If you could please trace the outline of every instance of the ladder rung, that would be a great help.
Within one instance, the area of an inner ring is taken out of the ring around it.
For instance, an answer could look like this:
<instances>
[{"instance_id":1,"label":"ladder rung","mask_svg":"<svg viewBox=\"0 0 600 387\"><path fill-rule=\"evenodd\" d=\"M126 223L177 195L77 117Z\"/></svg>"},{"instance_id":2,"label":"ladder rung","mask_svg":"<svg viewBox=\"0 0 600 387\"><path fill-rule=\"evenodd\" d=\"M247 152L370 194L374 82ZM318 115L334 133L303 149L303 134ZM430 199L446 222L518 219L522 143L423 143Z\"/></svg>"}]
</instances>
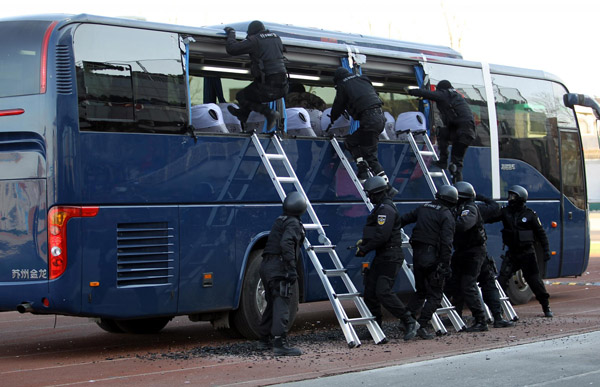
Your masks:
<instances>
[{"instance_id":1,"label":"ladder rung","mask_svg":"<svg viewBox=\"0 0 600 387\"><path fill-rule=\"evenodd\" d=\"M265 152L265 157L270 160L283 160L285 157L283 155L279 154L266 154Z\"/></svg>"},{"instance_id":2,"label":"ladder rung","mask_svg":"<svg viewBox=\"0 0 600 387\"><path fill-rule=\"evenodd\" d=\"M307 230L317 230L321 228L321 226L317 224L303 224L304 229Z\"/></svg>"},{"instance_id":3,"label":"ladder rung","mask_svg":"<svg viewBox=\"0 0 600 387\"><path fill-rule=\"evenodd\" d=\"M327 252L331 250L335 249L335 245L312 245L311 244L310 249L315 251L316 252Z\"/></svg>"},{"instance_id":4,"label":"ladder rung","mask_svg":"<svg viewBox=\"0 0 600 387\"><path fill-rule=\"evenodd\" d=\"M276 177L276 178L279 182L286 183L296 183L297 181L297 179L293 177Z\"/></svg>"},{"instance_id":5,"label":"ladder rung","mask_svg":"<svg viewBox=\"0 0 600 387\"><path fill-rule=\"evenodd\" d=\"M344 267L343 269L323 269L323 272L326 276L331 277L342 276L344 273L345 275L347 271Z\"/></svg>"},{"instance_id":6,"label":"ladder rung","mask_svg":"<svg viewBox=\"0 0 600 387\"><path fill-rule=\"evenodd\" d=\"M420 151L419 153L424 156L433 156L435 153L436 152L428 151Z\"/></svg>"},{"instance_id":7,"label":"ladder rung","mask_svg":"<svg viewBox=\"0 0 600 387\"><path fill-rule=\"evenodd\" d=\"M444 175L444 173L442 172L429 172L430 174L430 176L435 177L443 177Z\"/></svg>"},{"instance_id":8,"label":"ladder rung","mask_svg":"<svg viewBox=\"0 0 600 387\"><path fill-rule=\"evenodd\" d=\"M355 325L364 325L368 324L373 321L375 321L375 317L374 316L370 316L368 317L355 318L345 319L346 324L347 323L349 323Z\"/></svg>"},{"instance_id":9,"label":"ladder rung","mask_svg":"<svg viewBox=\"0 0 600 387\"><path fill-rule=\"evenodd\" d=\"M349 293L335 294L334 296L341 300L353 299L361 296L361 293L357 292L355 293Z\"/></svg>"},{"instance_id":10,"label":"ladder rung","mask_svg":"<svg viewBox=\"0 0 600 387\"><path fill-rule=\"evenodd\" d=\"M441 307L436 310L437 313L446 313L454 310L454 309L453 305L452 307Z\"/></svg>"}]
</instances>

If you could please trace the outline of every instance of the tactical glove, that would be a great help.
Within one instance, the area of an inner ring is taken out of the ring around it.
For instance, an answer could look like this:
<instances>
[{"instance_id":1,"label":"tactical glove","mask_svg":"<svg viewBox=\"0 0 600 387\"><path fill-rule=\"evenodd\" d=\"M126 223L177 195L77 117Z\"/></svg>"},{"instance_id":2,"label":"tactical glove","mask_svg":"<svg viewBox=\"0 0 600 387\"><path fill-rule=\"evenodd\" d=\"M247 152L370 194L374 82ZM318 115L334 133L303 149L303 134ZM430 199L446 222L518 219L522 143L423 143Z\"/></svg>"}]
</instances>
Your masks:
<instances>
[{"instance_id":1,"label":"tactical glove","mask_svg":"<svg viewBox=\"0 0 600 387\"><path fill-rule=\"evenodd\" d=\"M224 30L227 35L229 35L231 33L235 33L235 29L231 27L225 27Z\"/></svg>"}]
</instances>

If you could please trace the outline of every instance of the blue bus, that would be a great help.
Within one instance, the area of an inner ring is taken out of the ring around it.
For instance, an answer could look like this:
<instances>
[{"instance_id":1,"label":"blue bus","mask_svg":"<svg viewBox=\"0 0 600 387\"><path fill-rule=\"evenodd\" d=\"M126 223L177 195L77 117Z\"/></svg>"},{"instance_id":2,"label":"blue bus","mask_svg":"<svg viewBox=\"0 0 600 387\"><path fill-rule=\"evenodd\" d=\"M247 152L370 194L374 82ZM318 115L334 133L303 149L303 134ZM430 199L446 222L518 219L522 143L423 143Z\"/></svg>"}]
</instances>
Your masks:
<instances>
[{"instance_id":1,"label":"blue bus","mask_svg":"<svg viewBox=\"0 0 600 387\"><path fill-rule=\"evenodd\" d=\"M91 317L107 332L158 333L174 316L187 315L193 321L211 321L216 328L230 328L247 337L254 337L264 299L258 273L261 253L273 220L281 213L281 201L247 134L226 116L228 103L234 103L235 93L251 81L248 58L227 56L222 27L196 28L86 15L27 16L0 20L0 306L0 310ZM393 132L394 122L403 112L420 111L426 115L432 139L440 119L434 105L407 95L406 87L431 87L446 78L467 98L476 119L477 138L466 154L464 177L478 192L501 201L506 200L508 187L518 183L529 190L529 205L537 211L549 236L552 259L541 267L547 278L581 275L587 267L590 247L587 198L581 139L573 106L584 103L556 77L544 72L463 60L460 53L448 48L313 29L266 23L284 42L290 80L331 107L334 98L333 73L339 65L356 66L374 82L390 122L379 147L380 160L398 193L395 199L402 213L433 198L409 144ZM290 114L282 143L329 237L356 284L360 287L362 261L345 248L359 239L367 210L330 143L318 128L325 112L305 106L286 106ZM328 298L308 258L301 264L295 302L324 300ZM502 251L499 224L488 227L490 253L499 261ZM514 280L509 293L514 302L526 302L532 297L524 281ZM310 130L294 132L291 118L299 118ZM242 39L248 23L233 24ZM409 291L406 279L400 278L399 291ZM266 146L270 137L260 135Z\"/></svg>"}]
</instances>

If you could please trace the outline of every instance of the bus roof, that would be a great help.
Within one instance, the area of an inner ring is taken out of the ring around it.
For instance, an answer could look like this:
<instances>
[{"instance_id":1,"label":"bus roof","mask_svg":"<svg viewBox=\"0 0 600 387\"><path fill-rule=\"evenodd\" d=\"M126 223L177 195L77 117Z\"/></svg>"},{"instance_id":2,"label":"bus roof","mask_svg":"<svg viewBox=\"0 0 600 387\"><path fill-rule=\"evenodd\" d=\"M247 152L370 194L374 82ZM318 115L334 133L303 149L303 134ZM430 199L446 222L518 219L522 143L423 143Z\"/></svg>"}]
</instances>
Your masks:
<instances>
[{"instance_id":1,"label":"bus roof","mask_svg":"<svg viewBox=\"0 0 600 387\"><path fill-rule=\"evenodd\" d=\"M416 60L425 60L471 67L481 68L481 62L464 60L460 53L448 47L408 42L398 40L318 29L266 22L263 22L266 28L280 35L285 45L302 46L312 48L346 52L350 49L360 49L360 53L368 55L374 55ZM59 22L58 28L67 25L77 23L86 23L112 25L126 27L166 31L189 35L213 37L224 37L223 27L230 26L236 29L238 37L244 37L249 21L214 26L194 27L151 22L133 19L115 18L85 14L72 15L64 14L48 14L0 19L1 20L50 20ZM490 70L494 73L550 80L562 83L560 78L544 71L507 66L490 64Z\"/></svg>"}]
</instances>

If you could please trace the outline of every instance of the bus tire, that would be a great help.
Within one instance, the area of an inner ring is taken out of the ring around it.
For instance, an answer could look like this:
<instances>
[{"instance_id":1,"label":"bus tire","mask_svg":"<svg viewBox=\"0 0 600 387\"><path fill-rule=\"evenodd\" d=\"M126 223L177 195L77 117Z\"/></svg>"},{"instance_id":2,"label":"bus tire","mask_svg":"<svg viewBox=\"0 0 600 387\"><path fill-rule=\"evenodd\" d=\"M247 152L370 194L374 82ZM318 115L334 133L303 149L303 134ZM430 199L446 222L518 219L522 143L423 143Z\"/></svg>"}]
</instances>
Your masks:
<instances>
[{"instance_id":1,"label":"bus tire","mask_svg":"<svg viewBox=\"0 0 600 387\"><path fill-rule=\"evenodd\" d=\"M262 257L263 249L257 249L250 253L249 261L243 281L239 307L233 314L232 319L235 329L247 339L259 339L259 327L264 309L266 306L266 300L264 296L264 288L260 279L259 271L262 261ZM288 329L292 326L297 313L299 301L298 296L299 292L297 280L293 287L290 303L290 313Z\"/></svg>"},{"instance_id":2,"label":"bus tire","mask_svg":"<svg viewBox=\"0 0 600 387\"><path fill-rule=\"evenodd\" d=\"M523 272L520 270L516 272L510 277L507 284L506 293L510 300L513 305L519 305L528 303L535 296L527 283L523 277Z\"/></svg>"},{"instance_id":3,"label":"bus tire","mask_svg":"<svg viewBox=\"0 0 600 387\"><path fill-rule=\"evenodd\" d=\"M117 326L124 332L134 334L152 334L157 333L163 329L172 318L173 317L157 317L153 318L147 318L127 320L115 320Z\"/></svg>"},{"instance_id":4,"label":"bus tire","mask_svg":"<svg viewBox=\"0 0 600 387\"><path fill-rule=\"evenodd\" d=\"M101 319L95 323L102 329L107 332L112 333L124 333L124 331L119 327L114 319L99 318Z\"/></svg>"}]
</instances>

